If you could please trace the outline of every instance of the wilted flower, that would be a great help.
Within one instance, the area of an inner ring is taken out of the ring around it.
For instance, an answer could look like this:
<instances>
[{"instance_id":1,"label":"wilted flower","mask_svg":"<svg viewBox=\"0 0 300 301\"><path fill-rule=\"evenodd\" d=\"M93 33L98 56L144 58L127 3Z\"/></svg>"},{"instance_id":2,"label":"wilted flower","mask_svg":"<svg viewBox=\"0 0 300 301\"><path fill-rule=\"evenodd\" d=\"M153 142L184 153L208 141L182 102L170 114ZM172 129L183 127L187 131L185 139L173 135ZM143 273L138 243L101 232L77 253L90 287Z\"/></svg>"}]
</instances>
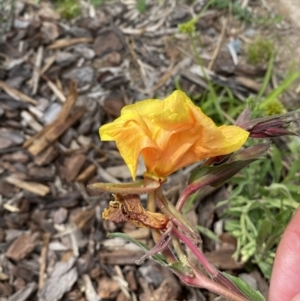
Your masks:
<instances>
[{"instance_id":1,"label":"wilted flower","mask_svg":"<svg viewBox=\"0 0 300 301\"><path fill-rule=\"evenodd\" d=\"M145 227L153 229L165 229L169 221L169 220L164 214L160 213L150 212L144 209L140 202L140 197L136 194L116 194L114 201L110 201L109 208L104 210L102 214L102 217L113 222L124 222L126 221L138 227Z\"/></svg>"},{"instance_id":2,"label":"wilted flower","mask_svg":"<svg viewBox=\"0 0 300 301\"><path fill-rule=\"evenodd\" d=\"M248 138L249 133L237 126L224 126L217 127L213 121L207 116L181 91L176 91L163 100L153 99L149 99L130 105L124 107L121 112L121 116L111 123L105 125L100 128L100 136L102 141L106 141L115 140L118 148L130 171L134 180L139 156L142 155L148 173L155 176L164 177L183 167L200 160L210 157L214 157L231 153L239 149Z\"/></svg>"},{"instance_id":3,"label":"wilted flower","mask_svg":"<svg viewBox=\"0 0 300 301\"><path fill-rule=\"evenodd\" d=\"M250 120L250 109L246 108L238 118L235 124L246 130L250 133L249 137L256 138L266 138L277 137L287 135L298 135L298 134L288 130L288 127L292 121L297 119L294 112L283 114L271 116L264 117L252 120Z\"/></svg>"}]
</instances>

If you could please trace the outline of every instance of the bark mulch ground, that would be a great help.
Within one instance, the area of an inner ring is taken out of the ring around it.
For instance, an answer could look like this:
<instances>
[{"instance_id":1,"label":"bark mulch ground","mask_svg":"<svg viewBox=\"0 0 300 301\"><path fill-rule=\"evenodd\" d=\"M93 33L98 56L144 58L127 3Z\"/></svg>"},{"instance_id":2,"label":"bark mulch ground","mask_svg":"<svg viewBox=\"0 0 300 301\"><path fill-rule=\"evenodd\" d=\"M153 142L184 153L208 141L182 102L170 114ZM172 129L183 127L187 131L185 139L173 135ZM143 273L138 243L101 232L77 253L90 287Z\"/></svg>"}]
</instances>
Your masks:
<instances>
[{"instance_id":1,"label":"bark mulch ground","mask_svg":"<svg viewBox=\"0 0 300 301\"><path fill-rule=\"evenodd\" d=\"M155 264L150 259L139 267L134 264L144 253L136 247L120 239L106 239L107 232L122 231L150 245L151 241L148 229L137 229L128 224L117 225L102 220L101 213L111 199L111 195L87 189L87 184L98 182L113 182L130 181L130 175L114 144L100 142L97 128L119 116L122 107L137 100L156 97L161 99L174 90L174 82L178 81L182 89L191 95L201 94L208 88L207 82L193 54L188 36L178 32L178 25L199 14L205 5L204 1L196 1L191 4L178 1L151 1L144 13L137 11L135 1L108 2L97 9L85 3L82 4L82 15L71 21L64 21L49 2L15 1L14 13L1 24L2 34L0 46L0 214L0 301L41 300L45 301L66 300L88 301L103 300L212 300L215 295L186 287L168 270ZM207 9L196 23L196 30L201 38L202 46L197 48L211 82L231 88L236 97L242 101L259 91L266 66L251 66L246 63L241 49L257 36L257 29L249 28L225 10ZM243 272L243 266L230 258L235 249L234 238L220 232L221 244L204 238L204 252L216 267L238 273ZM188 214L190 222L212 228L220 214L215 208L216 203L227 195L226 188L208 192ZM187 179L187 172L180 172L172 176L165 189L170 197L177 195ZM253 278L264 293L268 290L267 283L255 269L248 276ZM261 9L254 5L248 9L254 14ZM138 177L143 173L142 165L138 170Z\"/></svg>"}]
</instances>

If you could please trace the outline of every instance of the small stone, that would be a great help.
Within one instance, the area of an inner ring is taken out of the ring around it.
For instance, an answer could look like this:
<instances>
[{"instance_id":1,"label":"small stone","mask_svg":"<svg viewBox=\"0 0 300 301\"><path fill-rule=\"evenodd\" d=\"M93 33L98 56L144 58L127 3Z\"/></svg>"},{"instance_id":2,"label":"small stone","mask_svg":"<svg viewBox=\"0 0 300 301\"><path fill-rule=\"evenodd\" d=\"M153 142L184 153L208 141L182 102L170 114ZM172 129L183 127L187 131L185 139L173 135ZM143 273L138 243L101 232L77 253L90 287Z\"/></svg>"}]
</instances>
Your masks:
<instances>
[{"instance_id":1,"label":"small stone","mask_svg":"<svg viewBox=\"0 0 300 301\"><path fill-rule=\"evenodd\" d=\"M56 57L56 63L62 67L64 67L68 66L74 62L77 58L77 56L71 53L67 52L59 52Z\"/></svg>"},{"instance_id":2,"label":"small stone","mask_svg":"<svg viewBox=\"0 0 300 301\"><path fill-rule=\"evenodd\" d=\"M63 73L63 78L72 80L78 83L79 84L90 84L93 82L94 76L94 69L90 67L86 66L87 67L83 67L75 68L72 70L64 74Z\"/></svg>"}]
</instances>

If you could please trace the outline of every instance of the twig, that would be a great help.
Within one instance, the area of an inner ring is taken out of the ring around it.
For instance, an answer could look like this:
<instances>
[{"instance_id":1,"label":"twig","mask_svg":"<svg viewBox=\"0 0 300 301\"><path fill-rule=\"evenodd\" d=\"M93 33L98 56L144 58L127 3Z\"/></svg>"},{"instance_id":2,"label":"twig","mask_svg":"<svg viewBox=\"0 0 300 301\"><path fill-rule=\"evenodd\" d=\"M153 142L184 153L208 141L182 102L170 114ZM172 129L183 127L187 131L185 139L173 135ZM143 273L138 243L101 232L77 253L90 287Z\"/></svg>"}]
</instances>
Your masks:
<instances>
[{"instance_id":1,"label":"twig","mask_svg":"<svg viewBox=\"0 0 300 301\"><path fill-rule=\"evenodd\" d=\"M0 81L0 88L2 88L5 92L16 100L21 101L22 101L36 105L39 103L34 99L30 97L18 90L14 88L9 86L9 85L2 81Z\"/></svg>"},{"instance_id":2,"label":"twig","mask_svg":"<svg viewBox=\"0 0 300 301\"><path fill-rule=\"evenodd\" d=\"M40 69L42 61L43 55L43 46L39 46L37 53L35 65L35 67L33 71L32 82L33 89L32 90L32 94L34 95L37 93L39 80L40 76Z\"/></svg>"},{"instance_id":3,"label":"twig","mask_svg":"<svg viewBox=\"0 0 300 301\"><path fill-rule=\"evenodd\" d=\"M85 291L85 296L87 300L88 301L99 301L100 299L94 288L92 284L92 282L89 276L90 275L85 274L81 276L84 284Z\"/></svg>"},{"instance_id":4,"label":"twig","mask_svg":"<svg viewBox=\"0 0 300 301\"><path fill-rule=\"evenodd\" d=\"M47 257L48 247L51 235L51 233L44 233L43 238L43 242L40 259L40 265L39 278L39 282L38 287L40 291L43 286L44 284L44 275L46 270L47 264Z\"/></svg>"},{"instance_id":5,"label":"twig","mask_svg":"<svg viewBox=\"0 0 300 301\"><path fill-rule=\"evenodd\" d=\"M216 59L221 49L224 38L225 37L226 29L228 23L228 19L226 19L222 22L223 24L221 34L219 38L217 46L214 52L211 60L208 66L208 69L211 70L212 70L213 67Z\"/></svg>"}]
</instances>

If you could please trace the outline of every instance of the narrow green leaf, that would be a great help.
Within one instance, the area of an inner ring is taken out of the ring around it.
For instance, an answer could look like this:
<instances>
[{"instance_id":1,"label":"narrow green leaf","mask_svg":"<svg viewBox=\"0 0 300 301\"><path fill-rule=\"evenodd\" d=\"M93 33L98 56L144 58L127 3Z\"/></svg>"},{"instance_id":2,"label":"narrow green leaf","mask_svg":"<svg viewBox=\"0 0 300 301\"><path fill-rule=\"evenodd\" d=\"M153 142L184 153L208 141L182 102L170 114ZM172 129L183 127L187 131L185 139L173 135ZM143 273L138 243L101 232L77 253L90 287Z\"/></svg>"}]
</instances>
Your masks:
<instances>
[{"instance_id":1,"label":"narrow green leaf","mask_svg":"<svg viewBox=\"0 0 300 301\"><path fill-rule=\"evenodd\" d=\"M219 243L220 241L219 237L212 231L209 229L200 225L197 225L196 227L198 231L202 234L206 236L214 241Z\"/></svg>"},{"instance_id":2,"label":"narrow green leaf","mask_svg":"<svg viewBox=\"0 0 300 301\"><path fill-rule=\"evenodd\" d=\"M136 240L128 235L123 233L118 233L112 233L108 234L109 239L110 238L114 238L117 237L131 242L139 247L146 252L148 252L150 249L147 245L141 242ZM161 254L156 254L151 256L156 262L164 266L168 266L169 264Z\"/></svg>"},{"instance_id":3,"label":"narrow green leaf","mask_svg":"<svg viewBox=\"0 0 300 301\"><path fill-rule=\"evenodd\" d=\"M270 221L271 220L265 219L260 226L258 230L257 239L256 238L256 243L259 248L264 244L269 236L272 232L272 225Z\"/></svg>"},{"instance_id":4,"label":"narrow green leaf","mask_svg":"<svg viewBox=\"0 0 300 301\"><path fill-rule=\"evenodd\" d=\"M224 272L223 271L223 275L233 282L244 295L251 301L265 301L265 299L262 294L258 291L253 289L249 284L245 282L241 279L233 276Z\"/></svg>"}]
</instances>

